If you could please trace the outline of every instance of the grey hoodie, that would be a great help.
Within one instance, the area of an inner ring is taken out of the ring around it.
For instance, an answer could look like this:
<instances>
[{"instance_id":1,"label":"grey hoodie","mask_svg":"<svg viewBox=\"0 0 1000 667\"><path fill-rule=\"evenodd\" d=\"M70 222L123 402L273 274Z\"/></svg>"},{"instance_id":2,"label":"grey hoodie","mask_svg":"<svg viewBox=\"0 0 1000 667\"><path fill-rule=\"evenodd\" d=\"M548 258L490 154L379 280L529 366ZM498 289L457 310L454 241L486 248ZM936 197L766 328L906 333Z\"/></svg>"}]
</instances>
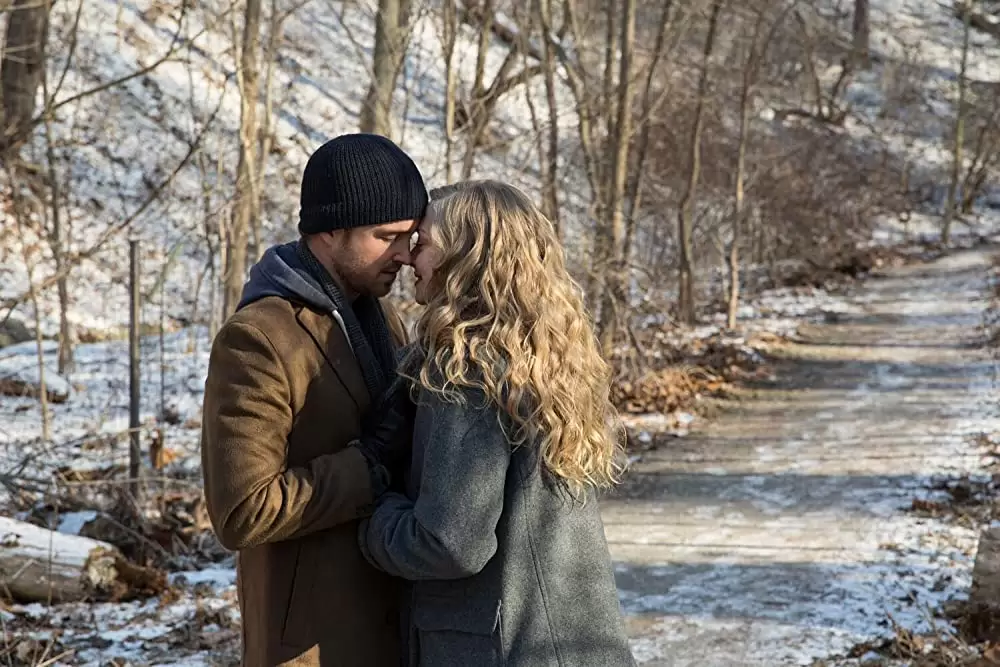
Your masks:
<instances>
[{"instance_id":1,"label":"grey hoodie","mask_svg":"<svg viewBox=\"0 0 1000 667\"><path fill-rule=\"evenodd\" d=\"M260 261L251 268L249 278L244 287L237 310L265 297L278 296L288 300L298 302L332 314L336 312L336 306L322 288L318 280L310 274L299 258L297 248L299 241L294 241L286 244L271 247L264 254Z\"/></svg>"},{"instance_id":2,"label":"grey hoodie","mask_svg":"<svg viewBox=\"0 0 1000 667\"><path fill-rule=\"evenodd\" d=\"M345 323L335 304L322 288L319 282L306 268L299 257L297 246L300 241L294 241L281 245L273 246L266 251L259 262L251 268L249 278L244 287L237 310L265 297L276 296L329 313L337 321L350 345L350 337Z\"/></svg>"}]
</instances>

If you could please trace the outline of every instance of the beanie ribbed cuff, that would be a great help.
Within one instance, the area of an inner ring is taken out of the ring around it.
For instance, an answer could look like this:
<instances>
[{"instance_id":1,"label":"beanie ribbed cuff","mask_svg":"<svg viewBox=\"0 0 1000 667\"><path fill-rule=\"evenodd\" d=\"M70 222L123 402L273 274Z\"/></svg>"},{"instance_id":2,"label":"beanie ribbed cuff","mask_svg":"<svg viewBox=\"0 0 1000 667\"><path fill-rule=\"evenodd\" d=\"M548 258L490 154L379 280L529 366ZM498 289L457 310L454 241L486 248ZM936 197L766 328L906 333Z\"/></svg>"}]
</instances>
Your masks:
<instances>
[{"instance_id":1,"label":"beanie ribbed cuff","mask_svg":"<svg viewBox=\"0 0 1000 667\"><path fill-rule=\"evenodd\" d=\"M361 203L352 207L344 203L322 205L300 210L298 230L304 234L318 233L340 228L350 228L381 224L401 220L419 219L423 217L427 204L418 197L399 197ZM372 198L381 196L373 194Z\"/></svg>"}]
</instances>

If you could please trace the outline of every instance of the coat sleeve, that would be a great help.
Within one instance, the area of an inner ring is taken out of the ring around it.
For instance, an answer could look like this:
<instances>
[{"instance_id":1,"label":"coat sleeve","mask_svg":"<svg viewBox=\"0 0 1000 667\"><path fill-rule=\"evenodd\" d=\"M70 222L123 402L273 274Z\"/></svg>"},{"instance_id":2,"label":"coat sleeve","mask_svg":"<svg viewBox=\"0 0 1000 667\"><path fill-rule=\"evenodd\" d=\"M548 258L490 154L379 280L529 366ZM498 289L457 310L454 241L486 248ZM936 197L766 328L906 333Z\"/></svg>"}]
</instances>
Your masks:
<instances>
[{"instance_id":1,"label":"coat sleeve","mask_svg":"<svg viewBox=\"0 0 1000 667\"><path fill-rule=\"evenodd\" d=\"M481 572L497 550L496 527L503 509L506 474L510 461L510 446L493 409L476 409L473 404L455 405L434 397L426 398L426 391L417 411L417 423L425 420L429 427L421 430L425 442L414 442L414 446L424 450L419 494L415 502L401 494L389 493L381 497L371 518L362 522L359 535L362 551L371 564L391 575L411 580L463 578Z\"/></svg>"},{"instance_id":2,"label":"coat sleeve","mask_svg":"<svg viewBox=\"0 0 1000 667\"><path fill-rule=\"evenodd\" d=\"M287 371L267 336L254 326L232 321L221 329L213 345L205 391L202 440L202 461L207 507L215 531L222 544L233 551L306 535L358 518L370 510L373 499L367 463L362 453L353 447L318 457L302 467L287 466L287 443L293 420Z\"/></svg>"}]
</instances>

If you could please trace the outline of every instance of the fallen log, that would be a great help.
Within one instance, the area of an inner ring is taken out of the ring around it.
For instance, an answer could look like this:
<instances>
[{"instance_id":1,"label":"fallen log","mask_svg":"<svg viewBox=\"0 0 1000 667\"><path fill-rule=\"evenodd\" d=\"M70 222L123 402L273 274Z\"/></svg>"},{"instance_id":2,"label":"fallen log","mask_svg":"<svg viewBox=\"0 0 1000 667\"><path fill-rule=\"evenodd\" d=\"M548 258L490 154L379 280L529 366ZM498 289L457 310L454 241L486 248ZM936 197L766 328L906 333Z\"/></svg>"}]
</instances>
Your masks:
<instances>
[{"instance_id":1,"label":"fallen log","mask_svg":"<svg viewBox=\"0 0 1000 667\"><path fill-rule=\"evenodd\" d=\"M0 359L0 395L37 398L41 395L41 383L37 359L31 355L38 353L32 347L23 344L4 349ZM70 398L71 385L65 378L46 366L45 373L45 389L47 400L52 403L64 403Z\"/></svg>"},{"instance_id":2,"label":"fallen log","mask_svg":"<svg viewBox=\"0 0 1000 667\"><path fill-rule=\"evenodd\" d=\"M41 393L39 383L13 377L0 377L0 395L18 398L39 398ZM46 385L46 397L49 402L58 404L65 403L69 397L69 393L62 390L64 384Z\"/></svg>"},{"instance_id":3,"label":"fallen log","mask_svg":"<svg viewBox=\"0 0 1000 667\"><path fill-rule=\"evenodd\" d=\"M128 562L115 547L105 542L85 537L60 533L5 517L0 517L0 595L22 602L46 601L63 602L91 599L119 599L141 595L156 595L166 587L165 574L157 570L136 566Z\"/></svg>"}]
</instances>

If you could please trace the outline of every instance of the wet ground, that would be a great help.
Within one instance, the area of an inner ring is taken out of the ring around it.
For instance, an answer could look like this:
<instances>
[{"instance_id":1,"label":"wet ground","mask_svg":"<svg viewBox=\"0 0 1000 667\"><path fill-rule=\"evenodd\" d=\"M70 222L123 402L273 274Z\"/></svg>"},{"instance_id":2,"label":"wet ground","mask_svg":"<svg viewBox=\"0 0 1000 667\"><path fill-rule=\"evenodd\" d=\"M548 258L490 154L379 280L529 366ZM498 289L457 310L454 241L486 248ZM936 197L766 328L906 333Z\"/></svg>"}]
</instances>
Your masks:
<instances>
[{"instance_id":1,"label":"wet ground","mask_svg":"<svg viewBox=\"0 0 1000 667\"><path fill-rule=\"evenodd\" d=\"M907 628L926 627L940 602L966 592L978 531L915 515L907 510L936 478L985 473L987 464L976 436L1000 429L995 382L996 365L989 346L994 248L955 253L931 263L905 266L863 283L850 297L851 312L831 314L825 323L802 326L796 343L773 349L778 381L749 389L734 407L685 438L660 437L657 448L635 465L618 497L603 504L608 539L618 566L618 580L639 664L660 667L703 667L808 665L816 658L839 654L855 643L889 631L888 614Z\"/></svg>"}]
</instances>

